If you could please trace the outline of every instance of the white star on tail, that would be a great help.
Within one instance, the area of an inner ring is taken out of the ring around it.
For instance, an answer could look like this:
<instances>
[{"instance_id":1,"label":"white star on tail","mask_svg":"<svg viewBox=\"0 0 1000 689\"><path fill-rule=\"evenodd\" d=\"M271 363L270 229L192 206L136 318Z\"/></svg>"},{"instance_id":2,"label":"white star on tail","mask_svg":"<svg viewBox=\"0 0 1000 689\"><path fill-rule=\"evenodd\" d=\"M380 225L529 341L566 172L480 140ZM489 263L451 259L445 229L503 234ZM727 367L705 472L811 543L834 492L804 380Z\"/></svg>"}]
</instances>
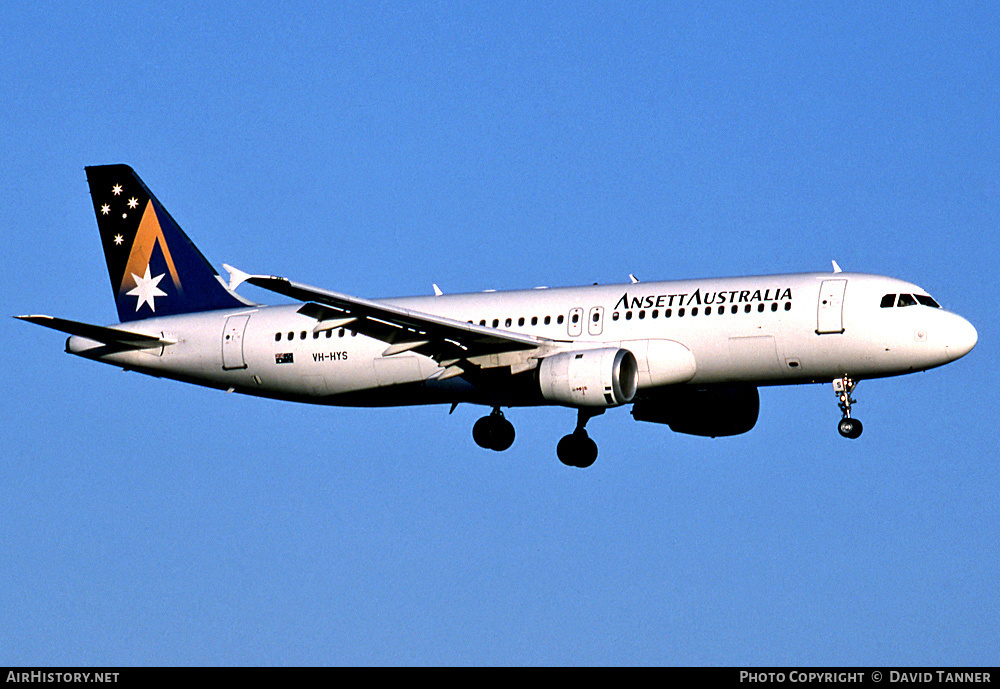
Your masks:
<instances>
[{"instance_id":1,"label":"white star on tail","mask_svg":"<svg viewBox=\"0 0 1000 689\"><path fill-rule=\"evenodd\" d=\"M148 303L152 311L155 311L155 307L154 298L158 296L167 296L167 294L158 288L158 284L165 274L161 274L151 279L149 266L147 264L144 277L141 277L133 273L131 274L137 286L125 294L138 297L136 309L137 312L143 303Z\"/></svg>"}]
</instances>

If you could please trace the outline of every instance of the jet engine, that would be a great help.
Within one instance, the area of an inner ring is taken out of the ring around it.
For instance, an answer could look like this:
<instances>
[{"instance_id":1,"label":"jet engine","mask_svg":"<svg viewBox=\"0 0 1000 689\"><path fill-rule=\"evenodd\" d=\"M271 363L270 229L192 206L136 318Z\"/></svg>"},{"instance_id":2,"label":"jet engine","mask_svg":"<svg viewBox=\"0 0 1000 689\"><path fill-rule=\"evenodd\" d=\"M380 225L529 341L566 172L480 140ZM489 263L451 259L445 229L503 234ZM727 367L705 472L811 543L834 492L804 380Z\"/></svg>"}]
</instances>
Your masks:
<instances>
[{"instance_id":1,"label":"jet engine","mask_svg":"<svg viewBox=\"0 0 1000 689\"><path fill-rule=\"evenodd\" d=\"M641 399L633 405L632 414L635 420L666 424L675 432L710 437L731 436L748 432L754 427L759 415L759 394L757 388L752 386L696 388L678 386L655 396Z\"/></svg>"},{"instance_id":2,"label":"jet engine","mask_svg":"<svg viewBox=\"0 0 1000 689\"><path fill-rule=\"evenodd\" d=\"M586 350L565 352L553 355L542 360L538 368L539 384L542 396L547 400L568 406L611 407L631 402L638 386L638 366L635 356L628 349L612 348L599 348Z\"/></svg>"}]
</instances>

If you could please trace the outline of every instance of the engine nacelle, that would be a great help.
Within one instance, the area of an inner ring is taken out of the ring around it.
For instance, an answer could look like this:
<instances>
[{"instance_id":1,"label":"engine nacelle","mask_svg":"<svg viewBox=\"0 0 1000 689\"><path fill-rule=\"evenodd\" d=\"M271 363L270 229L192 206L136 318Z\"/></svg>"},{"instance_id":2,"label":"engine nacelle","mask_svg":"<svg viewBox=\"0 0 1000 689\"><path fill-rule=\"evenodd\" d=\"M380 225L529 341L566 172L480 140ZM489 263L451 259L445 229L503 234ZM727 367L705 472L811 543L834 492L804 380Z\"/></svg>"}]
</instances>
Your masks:
<instances>
[{"instance_id":1,"label":"engine nacelle","mask_svg":"<svg viewBox=\"0 0 1000 689\"><path fill-rule=\"evenodd\" d=\"M759 394L756 387L750 386L700 388L688 388L684 386L678 386L654 397L641 399L633 405L632 415L636 420L666 424L675 432L710 437L730 436L745 433L754 427L759 415Z\"/></svg>"},{"instance_id":2,"label":"engine nacelle","mask_svg":"<svg viewBox=\"0 0 1000 689\"><path fill-rule=\"evenodd\" d=\"M539 367L539 386L544 399L568 406L610 407L625 404L633 400L638 384L638 366L635 356L628 349L612 348L602 348L559 353L541 360Z\"/></svg>"}]
</instances>

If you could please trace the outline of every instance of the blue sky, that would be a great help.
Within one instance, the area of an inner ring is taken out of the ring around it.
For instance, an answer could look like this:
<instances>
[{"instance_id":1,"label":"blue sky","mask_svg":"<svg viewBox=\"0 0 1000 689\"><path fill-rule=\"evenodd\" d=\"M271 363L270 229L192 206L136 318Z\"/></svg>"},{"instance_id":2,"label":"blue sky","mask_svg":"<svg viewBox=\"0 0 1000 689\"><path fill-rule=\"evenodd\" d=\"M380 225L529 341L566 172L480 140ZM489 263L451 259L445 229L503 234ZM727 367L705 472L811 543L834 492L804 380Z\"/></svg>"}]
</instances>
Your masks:
<instances>
[{"instance_id":1,"label":"blue sky","mask_svg":"<svg viewBox=\"0 0 1000 689\"><path fill-rule=\"evenodd\" d=\"M990 3L489 4L289 3L264 7L56 2L8 8L0 31L5 218L0 330L8 349L0 429L0 665L250 664L998 664L1000 485L995 376L998 284L995 246L1000 217L1000 19ZM589 471L567 470L555 459L555 442L575 424L570 409L511 410L518 440L501 456L475 447L470 429L483 410L467 406L367 410L319 408L242 397L127 373L65 355L62 336L8 317L31 312L107 324L116 318L83 168L118 161L133 166L209 259L368 297L519 287L731 275L826 270L834 258L845 268L914 281L977 326L981 341L968 357L941 370L858 385L863 438L847 442L835 432L839 413L829 386L763 389L759 425L747 435L717 440L688 437L613 411L588 424L602 454Z\"/></svg>"}]
</instances>

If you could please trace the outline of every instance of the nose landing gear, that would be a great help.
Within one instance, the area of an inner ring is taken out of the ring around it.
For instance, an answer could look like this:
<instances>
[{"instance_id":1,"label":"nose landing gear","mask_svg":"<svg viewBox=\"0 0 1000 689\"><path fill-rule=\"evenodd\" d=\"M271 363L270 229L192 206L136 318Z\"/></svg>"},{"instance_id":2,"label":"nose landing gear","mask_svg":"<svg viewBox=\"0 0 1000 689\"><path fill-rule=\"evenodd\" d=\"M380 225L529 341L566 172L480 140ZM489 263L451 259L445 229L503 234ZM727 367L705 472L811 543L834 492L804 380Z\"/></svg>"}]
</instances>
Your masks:
<instances>
[{"instance_id":1,"label":"nose landing gear","mask_svg":"<svg viewBox=\"0 0 1000 689\"><path fill-rule=\"evenodd\" d=\"M513 426L504 416L501 410L497 406L490 415L482 417L473 426L473 438L480 447L497 451L503 451L507 449L513 444L515 437L515 430Z\"/></svg>"},{"instance_id":2,"label":"nose landing gear","mask_svg":"<svg viewBox=\"0 0 1000 689\"><path fill-rule=\"evenodd\" d=\"M857 402L851 395L858 382L846 376L833 381L834 390L838 397L838 405L844 415L838 425L838 431L844 438L856 439L863 433L863 426L860 420L851 417L851 407Z\"/></svg>"}]
</instances>

